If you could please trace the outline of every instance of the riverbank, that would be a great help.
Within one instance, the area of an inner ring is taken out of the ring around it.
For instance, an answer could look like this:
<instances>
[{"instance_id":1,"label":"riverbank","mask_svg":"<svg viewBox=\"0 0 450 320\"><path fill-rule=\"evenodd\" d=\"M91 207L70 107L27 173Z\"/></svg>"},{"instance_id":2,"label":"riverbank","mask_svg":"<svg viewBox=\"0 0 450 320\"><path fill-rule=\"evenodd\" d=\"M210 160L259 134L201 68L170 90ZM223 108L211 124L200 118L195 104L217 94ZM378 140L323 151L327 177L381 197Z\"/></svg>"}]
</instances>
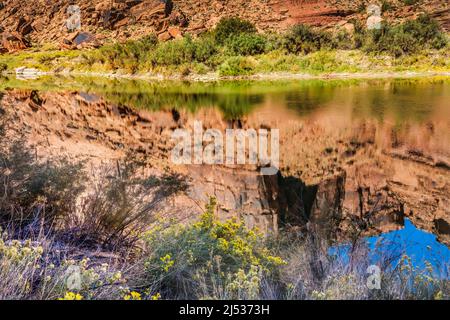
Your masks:
<instances>
[{"instance_id":1,"label":"riverbank","mask_svg":"<svg viewBox=\"0 0 450 320\"><path fill-rule=\"evenodd\" d=\"M333 78L369 78L431 75L441 75L450 73L450 52L448 46L448 35L441 30L435 21L427 16L421 16L415 20L409 20L399 25L386 25L380 30L369 30L359 27L353 34L347 33L332 34L302 25L294 26L289 32L278 34L259 34L251 23L237 19L223 19L214 30L195 38L186 35L172 41L162 42L154 35L149 35L141 39L105 45L95 49L65 50L44 46L29 49L13 54L0 55L0 72L13 73L19 68L35 69L34 73L119 77L149 80L189 80L208 81L222 79L234 80L245 79L310 79Z\"/></svg>"},{"instance_id":2,"label":"riverbank","mask_svg":"<svg viewBox=\"0 0 450 320\"><path fill-rule=\"evenodd\" d=\"M93 77L104 78L111 78L135 80L150 81L175 81L179 80L197 82L209 82L223 80L233 81L234 80L252 80L256 81L261 80L301 80L350 79L382 79L405 78L419 78L443 76L445 77L450 76L450 67L425 69L425 66L413 65L408 67L396 68L385 68L380 70L379 68L372 68L375 70L364 70L352 72L328 72L328 69L318 73L306 73L283 71L259 72L254 74L225 76L221 75L217 72L183 74L178 72L149 73L140 73L136 74L126 73L121 70L114 72L102 72L88 71L66 68L63 70L43 71L34 63L29 60L28 63L22 63L22 67L29 68L28 78L35 78L41 76ZM21 74L17 72L11 67L7 67L3 72L4 76L18 75L20 79ZM11 66L19 65L15 61Z\"/></svg>"},{"instance_id":3,"label":"riverbank","mask_svg":"<svg viewBox=\"0 0 450 320\"><path fill-rule=\"evenodd\" d=\"M195 74L184 76L180 74L168 75L159 74L157 75L148 74L138 75L126 74L104 73L80 72L73 72L59 73L59 75L70 76L85 76L92 77L115 78L135 80L160 81L173 81L180 80L206 82L225 80L229 81L250 80L258 81L287 80L319 80L334 79L338 80L353 79L374 79L413 78L422 78L431 77L450 76L450 70L448 71L430 71L416 72L412 71L390 72L375 72L371 73L367 72L361 73L326 73L317 75L302 73L275 72L271 73L260 73L252 75L230 76L221 76L216 73L200 74ZM46 75L58 75L58 73L46 73Z\"/></svg>"},{"instance_id":4,"label":"riverbank","mask_svg":"<svg viewBox=\"0 0 450 320\"><path fill-rule=\"evenodd\" d=\"M294 55L279 51L266 54L251 56L237 56L228 58L220 65L213 67L207 67L203 64L193 61L175 65L157 65L148 69L143 65L139 70L132 72L125 67L115 69L108 65L97 62L92 64L86 64L83 57L96 51L91 50L71 51L26 51L15 54L0 55L0 71L4 74L16 74L18 68L26 68L33 69L30 75L48 75L87 76L152 80L180 80L197 81L236 80L249 79L253 80L326 79L347 79L351 78L360 79L437 76L448 76L450 72L450 50L443 49L397 58L388 55L378 56L366 53L360 50L325 50L303 55Z\"/></svg>"}]
</instances>

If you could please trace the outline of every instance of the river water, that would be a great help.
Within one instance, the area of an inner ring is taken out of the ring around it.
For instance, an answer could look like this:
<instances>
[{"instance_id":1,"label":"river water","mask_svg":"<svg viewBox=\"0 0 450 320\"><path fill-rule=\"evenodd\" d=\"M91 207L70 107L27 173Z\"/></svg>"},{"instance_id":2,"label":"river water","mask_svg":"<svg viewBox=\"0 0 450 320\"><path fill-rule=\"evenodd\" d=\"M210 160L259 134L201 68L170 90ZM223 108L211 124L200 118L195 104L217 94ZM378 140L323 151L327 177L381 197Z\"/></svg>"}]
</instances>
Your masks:
<instances>
[{"instance_id":1,"label":"river water","mask_svg":"<svg viewBox=\"0 0 450 320\"><path fill-rule=\"evenodd\" d=\"M193 182L189 192L179 203L206 201L209 195L217 196L223 218L238 213L249 225L272 231L289 226L304 228L314 225L344 242L356 225L371 246L382 238L389 240L388 251L400 248L417 259L417 263L435 259L448 264L450 239L450 78L367 80L226 81L207 83L160 82L117 79L44 77L37 79L0 79L1 109L12 116L13 128L26 135L39 154L66 155L94 160L106 160L132 153L144 154L155 163L185 173ZM192 129L194 121L201 121L205 129L278 129L280 133L280 174L274 178L261 178L248 167L205 166L179 167L170 163L171 133L178 128Z\"/></svg>"}]
</instances>

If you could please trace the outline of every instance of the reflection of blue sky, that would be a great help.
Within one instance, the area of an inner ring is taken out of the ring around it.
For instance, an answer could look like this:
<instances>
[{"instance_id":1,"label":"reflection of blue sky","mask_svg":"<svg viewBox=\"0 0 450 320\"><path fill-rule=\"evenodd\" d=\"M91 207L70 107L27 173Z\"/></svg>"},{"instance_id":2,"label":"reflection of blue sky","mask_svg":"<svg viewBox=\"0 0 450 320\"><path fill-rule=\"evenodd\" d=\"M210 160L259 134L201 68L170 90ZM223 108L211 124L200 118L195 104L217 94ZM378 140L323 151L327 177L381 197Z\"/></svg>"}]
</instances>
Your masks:
<instances>
[{"instance_id":1,"label":"reflection of blue sky","mask_svg":"<svg viewBox=\"0 0 450 320\"><path fill-rule=\"evenodd\" d=\"M392 266L397 265L401 257L405 254L409 256L413 265L420 269L424 269L427 260L433 267L437 276L445 278L449 278L450 276L447 269L450 263L450 249L446 246L438 242L435 235L426 232L416 228L408 219L405 219L405 226L403 229L367 238L367 242L371 263L375 264L387 257L393 258ZM331 248L329 252L332 255L337 255L341 257L345 263L348 259L349 246L344 245Z\"/></svg>"}]
</instances>

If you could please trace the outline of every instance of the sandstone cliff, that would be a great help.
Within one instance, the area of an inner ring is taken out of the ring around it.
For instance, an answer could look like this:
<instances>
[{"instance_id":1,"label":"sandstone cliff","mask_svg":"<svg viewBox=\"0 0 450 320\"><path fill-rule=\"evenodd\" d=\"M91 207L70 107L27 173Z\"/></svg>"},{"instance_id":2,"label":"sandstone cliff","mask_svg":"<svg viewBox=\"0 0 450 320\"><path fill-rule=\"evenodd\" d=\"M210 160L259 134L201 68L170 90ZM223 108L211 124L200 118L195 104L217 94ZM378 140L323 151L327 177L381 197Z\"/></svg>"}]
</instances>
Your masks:
<instances>
[{"instance_id":1,"label":"sandstone cliff","mask_svg":"<svg viewBox=\"0 0 450 320\"><path fill-rule=\"evenodd\" d=\"M13 0L1 0L0 5L0 30L3 49L9 51L21 49L26 46L28 41L36 44L53 43L67 46L73 36L67 28L66 21L71 14L67 12L69 5L79 5L81 17L81 31L93 36L100 42L113 40L118 41L141 37L150 33L157 33L162 41L177 37L184 33L197 34L212 28L223 17L238 16L251 21L261 30L281 31L294 24L303 23L320 27L334 29L344 28L350 32L352 19L367 20L366 5L374 1L364 0L353 1L331 0L214 0L210 1L198 0L182 0L166 1L169 5L160 0L79 0L74 1L62 0L56 1L34 0L32 5L28 2ZM399 22L407 18L413 18L423 12L427 12L439 21L444 28L449 29L450 18L448 2L444 0L427 0L419 1L412 5L407 5L401 0L391 0L382 17L389 21Z\"/></svg>"}]
</instances>

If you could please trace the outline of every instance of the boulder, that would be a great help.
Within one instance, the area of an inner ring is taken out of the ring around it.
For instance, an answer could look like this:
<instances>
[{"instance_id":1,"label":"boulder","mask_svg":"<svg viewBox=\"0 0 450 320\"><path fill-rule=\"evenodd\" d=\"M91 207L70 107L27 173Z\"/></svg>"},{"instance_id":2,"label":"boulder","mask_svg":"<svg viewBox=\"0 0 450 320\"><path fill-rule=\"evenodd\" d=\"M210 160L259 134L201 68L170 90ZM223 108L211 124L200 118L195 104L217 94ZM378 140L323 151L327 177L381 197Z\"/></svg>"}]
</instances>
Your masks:
<instances>
[{"instance_id":1,"label":"boulder","mask_svg":"<svg viewBox=\"0 0 450 320\"><path fill-rule=\"evenodd\" d=\"M23 38L23 36L16 32L6 32L2 34L1 41L2 47L8 52L12 52L25 49L29 46L28 42Z\"/></svg>"},{"instance_id":2,"label":"boulder","mask_svg":"<svg viewBox=\"0 0 450 320\"><path fill-rule=\"evenodd\" d=\"M176 38L174 39L182 38L182 32L179 27L177 27L171 26L170 28L169 26L167 32L169 33L171 37Z\"/></svg>"},{"instance_id":3,"label":"boulder","mask_svg":"<svg viewBox=\"0 0 450 320\"><path fill-rule=\"evenodd\" d=\"M114 24L114 28L117 29L124 27L130 24L130 22L131 22L129 17L125 17L125 18L120 20Z\"/></svg>"},{"instance_id":4,"label":"boulder","mask_svg":"<svg viewBox=\"0 0 450 320\"><path fill-rule=\"evenodd\" d=\"M15 31L24 36L32 32L33 30L32 23L33 22L23 17L21 17L18 22Z\"/></svg>"},{"instance_id":5,"label":"boulder","mask_svg":"<svg viewBox=\"0 0 450 320\"><path fill-rule=\"evenodd\" d=\"M158 40L160 41L164 41L162 42L172 39L172 38L171 34L167 31L165 32L163 32L158 35Z\"/></svg>"},{"instance_id":6,"label":"boulder","mask_svg":"<svg viewBox=\"0 0 450 320\"><path fill-rule=\"evenodd\" d=\"M66 38L65 37L61 43L61 47L65 49L71 49L92 48L96 48L100 46L100 44L96 37L92 34L88 32L76 32L69 34Z\"/></svg>"},{"instance_id":7,"label":"boulder","mask_svg":"<svg viewBox=\"0 0 450 320\"><path fill-rule=\"evenodd\" d=\"M354 24L352 23L347 23L345 24L344 24L342 28L348 33L352 35L354 34L355 28Z\"/></svg>"},{"instance_id":8,"label":"boulder","mask_svg":"<svg viewBox=\"0 0 450 320\"><path fill-rule=\"evenodd\" d=\"M96 10L94 11L100 12L104 11L110 8L110 3L107 1L103 1L105 2L101 2L96 5L94 9Z\"/></svg>"}]
</instances>

